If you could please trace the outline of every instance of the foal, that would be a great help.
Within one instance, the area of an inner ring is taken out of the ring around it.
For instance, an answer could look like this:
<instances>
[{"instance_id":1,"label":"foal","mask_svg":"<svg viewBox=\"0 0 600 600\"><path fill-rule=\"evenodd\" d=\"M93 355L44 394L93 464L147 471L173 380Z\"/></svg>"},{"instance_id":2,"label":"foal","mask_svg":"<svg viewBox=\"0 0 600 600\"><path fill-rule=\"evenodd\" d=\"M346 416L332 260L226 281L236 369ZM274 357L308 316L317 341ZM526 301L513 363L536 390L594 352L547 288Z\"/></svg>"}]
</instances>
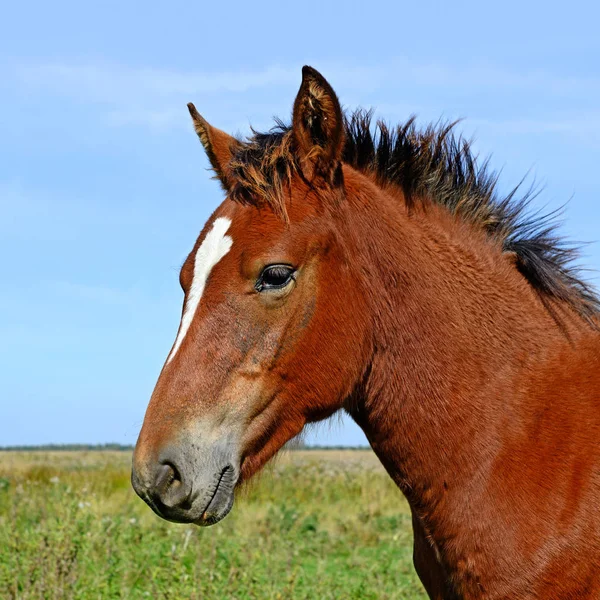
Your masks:
<instances>
[{"instance_id":1,"label":"foal","mask_svg":"<svg viewBox=\"0 0 600 600\"><path fill-rule=\"evenodd\" d=\"M361 427L387 471L405 494L413 515L415 568L431 598L555 599L600 598L600 347L598 298L569 265L573 252L554 237L551 224L524 218L525 200L497 197L495 176L476 164L466 143L453 137L450 127L417 130L412 121L391 131L381 122L373 130L368 112L344 116L333 89L317 71L305 66L290 125L241 141L211 126L189 104L194 126L227 196L205 226L180 272L185 299L180 327L149 404L135 452L132 479L136 491L162 518L210 526L231 510L236 485L251 476L308 423L321 420L344 408Z\"/></svg>"}]
</instances>

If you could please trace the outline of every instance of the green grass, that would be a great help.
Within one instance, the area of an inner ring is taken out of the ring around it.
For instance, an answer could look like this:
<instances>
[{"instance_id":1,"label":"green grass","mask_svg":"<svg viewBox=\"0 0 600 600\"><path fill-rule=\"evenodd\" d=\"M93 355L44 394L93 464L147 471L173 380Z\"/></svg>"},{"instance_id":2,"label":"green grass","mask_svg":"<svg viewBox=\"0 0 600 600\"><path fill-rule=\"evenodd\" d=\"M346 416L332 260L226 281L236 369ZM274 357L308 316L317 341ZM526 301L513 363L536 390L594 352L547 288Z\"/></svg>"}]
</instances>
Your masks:
<instances>
[{"instance_id":1,"label":"green grass","mask_svg":"<svg viewBox=\"0 0 600 600\"><path fill-rule=\"evenodd\" d=\"M0 452L0 599L51 599L180 599L421 599L426 598L412 567L412 539L409 510L404 500L370 451L295 451L285 455L237 498L233 511L224 521L208 529L168 523L158 518L134 495L129 482L130 453L106 452Z\"/></svg>"}]
</instances>

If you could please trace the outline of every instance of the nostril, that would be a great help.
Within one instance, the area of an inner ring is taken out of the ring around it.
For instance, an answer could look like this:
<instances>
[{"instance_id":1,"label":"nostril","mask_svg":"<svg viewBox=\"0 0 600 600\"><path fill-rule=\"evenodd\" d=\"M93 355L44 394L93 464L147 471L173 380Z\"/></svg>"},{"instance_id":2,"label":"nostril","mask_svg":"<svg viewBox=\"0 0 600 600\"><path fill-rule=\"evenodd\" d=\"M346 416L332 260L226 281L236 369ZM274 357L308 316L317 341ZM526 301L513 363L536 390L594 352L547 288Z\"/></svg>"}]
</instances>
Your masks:
<instances>
[{"instance_id":1,"label":"nostril","mask_svg":"<svg viewBox=\"0 0 600 600\"><path fill-rule=\"evenodd\" d=\"M181 482L178 472L174 466L168 463L160 465L160 466L157 472L155 482L155 488L159 495L162 495L168 491L173 482L177 481Z\"/></svg>"},{"instance_id":2,"label":"nostril","mask_svg":"<svg viewBox=\"0 0 600 600\"><path fill-rule=\"evenodd\" d=\"M155 482L155 493L163 504L168 507L173 507L181 505L188 498L189 494L184 485L179 470L171 463L166 462L161 464L157 472Z\"/></svg>"}]
</instances>

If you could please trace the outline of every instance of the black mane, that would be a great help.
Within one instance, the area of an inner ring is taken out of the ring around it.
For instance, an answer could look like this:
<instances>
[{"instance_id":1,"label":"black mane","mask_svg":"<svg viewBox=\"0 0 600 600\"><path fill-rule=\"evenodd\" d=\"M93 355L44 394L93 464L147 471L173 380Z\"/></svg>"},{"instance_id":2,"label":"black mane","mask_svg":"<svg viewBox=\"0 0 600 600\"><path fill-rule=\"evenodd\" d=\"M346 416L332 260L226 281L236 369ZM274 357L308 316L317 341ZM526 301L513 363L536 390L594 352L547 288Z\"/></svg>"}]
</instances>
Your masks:
<instances>
[{"instance_id":1,"label":"black mane","mask_svg":"<svg viewBox=\"0 0 600 600\"><path fill-rule=\"evenodd\" d=\"M345 117L346 140L343 161L357 170L374 176L382 187L393 185L402 189L409 208L417 202L433 202L443 206L452 213L480 227L506 251L514 256L515 265L544 301L557 300L565 302L590 322L595 322L600 311L600 299L594 289L580 277L579 269L574 263L580 254L578 248L564 240L557 232L556 212L549 215L529 214L530 202L535 196L530 189L521 194L521 184L503 197L497 193L498 174L489 168L487 160L479 164L467 140L454 134L454 123L417 129L414 117L392 129L380 120L372 128L372 112L359 109ZM291 128L279 121L268 133L255 132L237 151L231 164L237 184L231 196L242 202L252 202L259 198L270 205L276 213L285 216L285 187L293 173L300 170L294 156Z\"/></svg>"}]
</instances>

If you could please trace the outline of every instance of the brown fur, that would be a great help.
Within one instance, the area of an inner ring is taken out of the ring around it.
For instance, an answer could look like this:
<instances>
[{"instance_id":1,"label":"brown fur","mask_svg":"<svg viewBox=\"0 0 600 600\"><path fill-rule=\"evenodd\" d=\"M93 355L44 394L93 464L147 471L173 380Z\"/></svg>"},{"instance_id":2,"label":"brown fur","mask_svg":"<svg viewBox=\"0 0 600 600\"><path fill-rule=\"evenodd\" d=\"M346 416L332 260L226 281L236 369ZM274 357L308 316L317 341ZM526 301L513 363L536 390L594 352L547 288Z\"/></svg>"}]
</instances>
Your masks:
<instances>
[{"instance_id":1,"label":"brown fur","mask_svg":"<svg viewBox=\"0 0 600 600\"><path fill-rule=\"evenodd\" d=\"M370 176L383 188L395 188L403 193L395 195L411 210L418 204L433 203L442 206L451 213L480 228L513 260L515 265L544 299L566 301L592 323L597 323L595 317L600 309L600 302L594 290L578 277L578 269L572 265L577 256L577 249L564 241L556 231L555 215L539 216L528 214L529 203L535 195L531 189L519 197L520 185L503 198L496 193L497 174L489 170L487 160L480 166L471 151L469 142L453 135L453 124L417 130L414 117L392 130L380 120L373 131L371 113L360 109L348 116L343 116L334 92L325 80L315 84L315 77L305 77L294 107L294 127L287 127L281 122L267 134L255 133L252 138L236 146L227 168L231 169L233 181L229 189L231 198L245 204L266 204L277 214L287 220L286 206L290 197L290 184L294 176L302 176L316 185L322 177L316 177L310 165L333 164L323 147L324 139L329 140L328 150L342 156L344 163ZM310 131L309 123L326 123L323 131ZM306 114L306 123L298 116L301 110ZM327 177L339 175L338 170L332 170Z\"/></svg>"},{"instance_id":2,"label":"brown fur","mask_svg":"<svg viewBox=\"0 0 600 600\"><path fill-rule=\"evenodd\" d=\"M250 477L305 425L344 408L360 425L386 469L408 499L413 514L415 567L431 599L590 599L600 597L600 340L594 291L575 278L553 254L529 256L530 270L519 263L528 255L507 204L494 198L493 183L471 168L463 150L453 155L448 132L419 134L410 127L397 139L412 140L416 164L404 171L433 174L431 183L384 181L377 165L391 162L365 151L346 161L349 142L341 146L339 102L328 84L313 69L305 69L291 128L274 138L257 138L217 162L218 171L231 169L229 196L213 215L231 218L232 249L211 274L200 309L176 358L163 369L148 409L136 451L136 464L150 460L164 445L186 436L191 424L215 414L221 423L242 410L244 417L240 481ZM297 268L297 281L282 297L268 297L252 290L265 265L284 262ZM189 290L191 257L182 268L182 286ZM467 167L463 178L451 178L460 164ZM346 123L345 135L359 142Z\"/></svg>"}]
</instances>

